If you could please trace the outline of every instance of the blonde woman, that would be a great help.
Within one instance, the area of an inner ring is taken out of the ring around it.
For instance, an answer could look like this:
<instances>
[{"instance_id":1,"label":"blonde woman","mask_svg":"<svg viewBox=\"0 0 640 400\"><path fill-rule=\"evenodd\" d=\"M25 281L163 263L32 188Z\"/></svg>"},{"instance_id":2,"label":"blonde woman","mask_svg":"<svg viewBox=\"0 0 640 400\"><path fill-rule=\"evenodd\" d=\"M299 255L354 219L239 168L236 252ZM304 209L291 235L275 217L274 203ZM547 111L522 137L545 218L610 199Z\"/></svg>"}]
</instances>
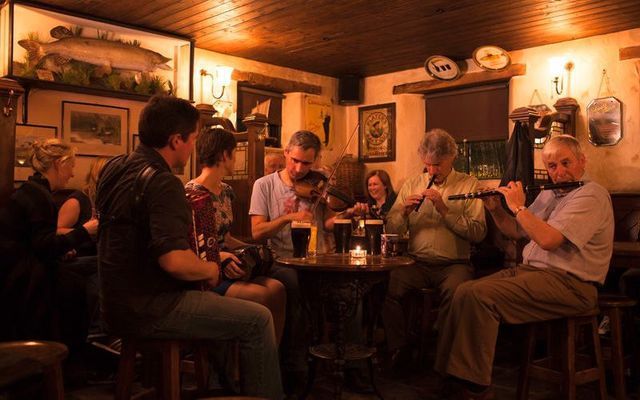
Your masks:
<instances>
[{"instance_id":1,"label":"blonde woman","mask_svg":"<svg viewBox=\"0 0 640 400\"><path fill-rule=\"evenodd\" d=\"M0 251L3 256L3 266L0 270L0 329L0 340L33 339L55 339L64 341L69 347L72 355L82 348L86 335L86 295L83 285L87 282L72 269L58 264L59 259L96 233L98 224L94 218L64 234L57 234L57 211L52 196L53 191L63 188L72 176L75 163L75 152L70 146L56 139L52 139L42 143L34 143L30 162L35 174L12 194L7 204L0 211Z\"/></svg>"}]
</instances>

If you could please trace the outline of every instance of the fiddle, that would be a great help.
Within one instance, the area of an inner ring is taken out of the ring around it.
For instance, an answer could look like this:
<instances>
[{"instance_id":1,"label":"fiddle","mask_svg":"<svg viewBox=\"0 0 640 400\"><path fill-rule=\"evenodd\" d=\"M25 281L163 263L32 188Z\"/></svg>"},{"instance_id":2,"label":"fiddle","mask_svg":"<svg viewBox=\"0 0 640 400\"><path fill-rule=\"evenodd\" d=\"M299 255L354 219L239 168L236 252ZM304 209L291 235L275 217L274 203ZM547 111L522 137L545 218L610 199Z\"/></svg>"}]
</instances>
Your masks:
<instances>
[{"instance_id":1,"label":"fiddle","mask_svg":"<svg viewBox=\"0 0 640 400\"><path fill-rule=\"evenodd\" d=\"M329 184L329 178L319 171L311 170L304 178L294 181L294 188L296 195L300 198L306 199L315 203L320 202L327 205L332 211L341 212L357 203L352 197L333 186Z\"/></svg>"}]
</instances>

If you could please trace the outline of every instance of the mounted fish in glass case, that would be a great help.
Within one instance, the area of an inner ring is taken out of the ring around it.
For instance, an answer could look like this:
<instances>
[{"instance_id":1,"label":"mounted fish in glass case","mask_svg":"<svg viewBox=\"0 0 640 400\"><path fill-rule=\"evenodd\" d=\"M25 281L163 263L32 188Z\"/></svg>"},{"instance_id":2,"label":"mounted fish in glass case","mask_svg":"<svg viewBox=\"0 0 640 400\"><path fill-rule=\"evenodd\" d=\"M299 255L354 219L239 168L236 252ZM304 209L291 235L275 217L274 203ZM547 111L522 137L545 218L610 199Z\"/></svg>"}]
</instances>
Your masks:
<instances>
[{"instance_id":1,"label":"mounted fish in glass case","mask_svg":"<svg viewBox=\"0 0 640 400\"><path fill-rule=\"evenodd\" d=\"M176 94L177 86L183 86L182 97L189 97L192 44L190 40L158 33L134 29L116 24L111 24L18 3L13 6L14 29L12 33L14 46L10 64L9 75L27 81L37 81L42 86L50 82L93 89L122 92L145 96L163 93Z\"/></svg>"}]
</instances>

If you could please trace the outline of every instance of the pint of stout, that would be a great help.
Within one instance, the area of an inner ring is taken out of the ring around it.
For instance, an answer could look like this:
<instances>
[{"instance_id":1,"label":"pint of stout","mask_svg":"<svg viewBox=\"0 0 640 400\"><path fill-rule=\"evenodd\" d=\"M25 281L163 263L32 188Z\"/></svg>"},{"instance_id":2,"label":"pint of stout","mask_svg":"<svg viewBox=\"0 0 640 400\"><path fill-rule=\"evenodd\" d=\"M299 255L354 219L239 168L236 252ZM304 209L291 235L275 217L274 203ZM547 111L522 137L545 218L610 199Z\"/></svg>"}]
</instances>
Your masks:
<instances>
[{"instance_id":1,"label":"pint of stout","mask_svg":"<svg viewBox=\"0 0 640 400\"><path fill-rule=\"evenodd\" d=\"M348 253L350 249L350 245L352 230L351 219L334 219L334 227L333 231L335 240L336 248L336 253Z\"/></svg>"},{"instance_id":2,"label":"pint of stout","mask_svg":"<svg viewBox=\"0 0 640 400\"><path fill-rule=\"evenodd\" d=\"M381 255L381 236L383 233L384 228L384 224L383 220L379 219L367 219L365 222L365 236L367 241L370 254L375 255Z\"/></svg>"},{"instance_id":3,"label":"pint of stout","mask_svg":"<svg viewBox=\"0 0 640 400\"><path fill-rule=\"evenodd\" d=\"M308 255L308 248L311 232L311 222L293 221L291 224L291 236L293 247L293 257L300 258L306 258Z\"/></svg>"}]
</instances>

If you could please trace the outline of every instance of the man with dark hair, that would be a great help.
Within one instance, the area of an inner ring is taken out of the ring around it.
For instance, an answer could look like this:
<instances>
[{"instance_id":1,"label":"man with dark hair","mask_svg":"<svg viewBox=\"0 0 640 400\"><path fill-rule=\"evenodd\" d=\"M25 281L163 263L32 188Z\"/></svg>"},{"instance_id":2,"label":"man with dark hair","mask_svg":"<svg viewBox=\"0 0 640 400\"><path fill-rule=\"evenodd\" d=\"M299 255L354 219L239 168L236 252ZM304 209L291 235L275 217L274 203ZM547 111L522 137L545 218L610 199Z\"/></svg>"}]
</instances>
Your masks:
<instances>
[{"instance_id":1,"label":"man with dark hair","mask_svg":"<svg viewBox=\"0 0 640 400\"><path fill-rule=\"evenodd\" d=\"M315 134L309 131L302 130L294 133L285 149L285 168L281 170L258 179L253 188L249 213L251 217L252 235L255 240L268 239L271 246L279 256L292 256L292 247L290 223L294 221L314 221L318 229L317 243L319 253L325 253L323 235L325 230L333 229L333 213L321 205L315 211L315 215L311 213L313 203L308 199L299 198L296 194L294 188L295 181L304 179L318 159L321 149L321 141ZM296 271L290 268L276 266L272 271L272 277L281 281L285 286L287 293L287 315L282 348L284 377L287 393L297 393L304 383L304 375L306 370L307 338L306 331L307 327L301 306L301 295ZM363 209L364 205L358 205L359 209ZM353 383L353 379L347 381Z\"/></svg>"},{"instance_id":2,"label":"man with dark hair","mask_svg":"<svg viewBox=\"0 0 640 400\"><path fill-rule=\"evenodd\" d=\"M105 166L98 183L96 205L101 219L98 246L102 312L110 331L115 335L151 338L185 338L219 340L238 340L240 344L242 394L282 399L282 393L273 320L268 309L257 303L220 296L214 292L196 290L194 282L205 281L214 286L219 281L220 267L214 262L203 261L190 249L188 238L191 214L181 181L171 173L171 168L184 166L190 157L196 139L199 114L186 100L164 96L152 98L141 113L139 127L141 143L130 156L119 157Z\"/></svg>"}]
</instances>

